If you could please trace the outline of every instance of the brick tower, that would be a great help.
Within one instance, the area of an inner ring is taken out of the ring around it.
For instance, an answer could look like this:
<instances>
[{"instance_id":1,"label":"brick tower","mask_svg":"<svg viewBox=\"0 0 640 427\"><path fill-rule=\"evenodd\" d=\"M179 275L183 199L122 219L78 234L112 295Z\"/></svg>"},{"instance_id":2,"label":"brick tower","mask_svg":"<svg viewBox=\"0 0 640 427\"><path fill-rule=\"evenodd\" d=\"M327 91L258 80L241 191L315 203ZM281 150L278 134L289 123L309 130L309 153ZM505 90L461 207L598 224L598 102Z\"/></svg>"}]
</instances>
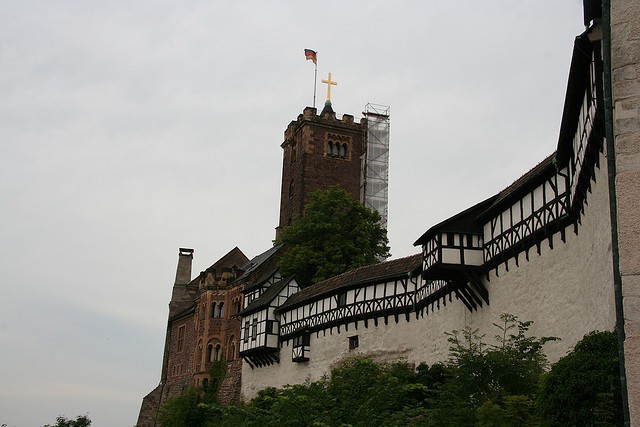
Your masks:
<instances>
[{"instance_id":1,"label":"brick tower","mask_svg":"<svg viewBox=\"0 0 640 427\"><path fill-rule=\"evenodd\" d=\"M329 98L319 116L315 107L306 107L296 120L289 124L284 134L284 142L280 145L283 149L283 166L279 225L276 233L278 237L282 228L289 225L294 217L302 215L304 206L309 200L309 195L315 191L325 189L333 185L337 185L349 192L356 200L361 201L362 166L364 162L365 146L366 119L362 119L359 123L355 122L353 116L345 114L341 119L337 119Z\"/></svg>"}]
</instances>

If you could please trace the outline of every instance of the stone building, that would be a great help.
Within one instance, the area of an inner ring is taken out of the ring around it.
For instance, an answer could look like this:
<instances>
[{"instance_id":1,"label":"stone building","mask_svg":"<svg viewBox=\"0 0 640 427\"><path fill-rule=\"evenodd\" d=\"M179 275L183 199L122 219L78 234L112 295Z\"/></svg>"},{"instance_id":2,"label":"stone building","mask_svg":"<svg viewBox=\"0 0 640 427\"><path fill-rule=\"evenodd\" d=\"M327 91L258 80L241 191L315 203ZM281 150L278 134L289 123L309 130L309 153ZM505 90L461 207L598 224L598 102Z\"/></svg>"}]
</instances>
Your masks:
<instances>
[{"instance_id":1,"label":"stone building","mask_svg":"<svg viewBox=\"0 0 640 427\"><path fill-rule=\"evenodd\" d=\"M185 384L196 384L204 378L194 364L195 358L206 364L205 345L236 345L240 395L249 400L262 388L319 379L341 359L354 354L371 356L379 360L403 359L430 364L444 359L449 351L445 333L468 326L486 331L505 312L534 321L532 334L561 337L544 348L552 362L560 358L591 330L616 330L619 336L624 397L629 425L640 426L640 145L640 19L640 2L629 0L584 0L586 32L576 37L556 150L522 177L493 196L431 227L416 231L417 255L356 269L301 290L293 278L281 278L274 263L266 263L260 274L240 276L226 283L244 299L240 317L218 342L215 334L199 333L198 305L221 301L214 292L199 301L197 286L182 276L180 262L170 312L166 352L161 386L145 398L138 425L153 425L142 413L171 393L162 388L179 389ZM331 108L318 115L309 107L285 131L280 227L285 227L293 216L302 213L306 193L336 182L334 169L347 189L356 196L363 169L355 164L366 148L366 139L350 115L337 120ZM177 353L182 321L192 325L183 327L184 344L189 348L191 361ZM278 249L266 257L277 258Z\"/></svg>"}]
</instances>

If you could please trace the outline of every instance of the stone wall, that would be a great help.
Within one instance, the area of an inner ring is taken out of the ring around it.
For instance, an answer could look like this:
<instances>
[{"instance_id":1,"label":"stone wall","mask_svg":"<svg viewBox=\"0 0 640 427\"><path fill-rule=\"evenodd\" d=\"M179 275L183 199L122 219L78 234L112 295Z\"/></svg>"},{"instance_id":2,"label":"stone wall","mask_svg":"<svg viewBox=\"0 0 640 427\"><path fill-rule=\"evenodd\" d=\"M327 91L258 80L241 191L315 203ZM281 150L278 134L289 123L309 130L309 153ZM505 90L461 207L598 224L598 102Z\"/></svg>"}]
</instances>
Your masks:
<instances>
[{"instance_id":1,"label":"stone wall","mask_svg":"<svg viewBox=\"0 0 640 427\"><path fill-rule=\"evenodd\" d=\"M381 319L376 328L371 320L367 329L361 321L357 327L352 323L338 333L337 328L311 335L310 361L297 364L291 360L291 342L285 343L280 351L280 364L252 369L247 364L243 364L242 391L245 398L252 398L259 390L269 386L279 386L317 380L341 359L356 354L369 355L379 360L394 360L400 358L416 363L425 362L429 364L447 359L449 344L444 333L467 326L478 329L492 338L501 313L515 314L522 320L533 320L532 335L558 336L562 341L547 344L545 350L551 361L558 360L587 333L593 330L613 330L615 325L607 174L605 170L597 169L597 181L592 186L593 192L587 196L588 203L576 236L572 226L566 230L566 243L561 242L559 233L553 236L553 250L543 241L540 256L533 247L527 262L522 255L518 266L511 260L507 271L504 264L490 273L489 280L484 283L489 292L490 303L476 312L469 312L460 301L455 300L416 320L414 313L408 322L401 315L398 323L391 317L386 325ZM359 349L349 351L348 337L358 335ZM600 162L604 165L604 154Z\"/></svg>"},{"instance_id":2,"label":"stone wall","mask_svg":"<svg viewBox=\"0 0 640 427\"><path fill-rule=\"evenodd\" d=\"M611 63L614 112L614 130L616 157L616 192L619 247L619 265L622 282L623 302L625 321L625 358L631 426L640 426L640 18L640 3L636 0L611 0Z\"/></svg>"}]
</instances>

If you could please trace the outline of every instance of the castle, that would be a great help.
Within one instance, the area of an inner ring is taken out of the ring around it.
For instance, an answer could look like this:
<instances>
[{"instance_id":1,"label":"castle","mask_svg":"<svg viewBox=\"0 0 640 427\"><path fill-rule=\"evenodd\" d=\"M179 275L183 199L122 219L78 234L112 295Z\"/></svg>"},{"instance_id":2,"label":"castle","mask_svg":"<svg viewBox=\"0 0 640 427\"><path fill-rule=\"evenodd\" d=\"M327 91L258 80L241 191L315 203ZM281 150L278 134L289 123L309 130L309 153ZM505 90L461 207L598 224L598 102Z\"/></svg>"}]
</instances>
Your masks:
<instances>
[{"instance_id":1,"label":"castle","mask_svg":"<svg viewBox=\"0 0 640 427\"><path fill-rule=\"evenodd\" d=\"M519 179L495 195L415 235L416 255L359 268L302 289L294 278L281 277L276 264L282 250L275 246L250 259L236 247L193 279L191 273L192 249L181 248L170 307L160 385L144 398L137 426L154 426L159 404L193 385L202 386L213 363L225 359L228 371L219 393L222 403L252 398L260 389L317 380L348 355L367 355L380 360L403 359L430 364L447 358L448 348L445 332L469 326L486 331L505 311L534 322L532 333L562 338L544 347L551 361L556 361L591 330L616 330L620 338L625 396L631 425L640 425L640 223L638 216L640 193L640 68L639 21L640 3L624 0L602 1L584 0L586 31L575 40L557 149ZM366 200L366 168L369 116L357 123L349 114L338 120L329 100L320 114L309 106L285 130L279 231L301 212L311 192L337 183L359 200Z\"/></svg>"}]
</instances>

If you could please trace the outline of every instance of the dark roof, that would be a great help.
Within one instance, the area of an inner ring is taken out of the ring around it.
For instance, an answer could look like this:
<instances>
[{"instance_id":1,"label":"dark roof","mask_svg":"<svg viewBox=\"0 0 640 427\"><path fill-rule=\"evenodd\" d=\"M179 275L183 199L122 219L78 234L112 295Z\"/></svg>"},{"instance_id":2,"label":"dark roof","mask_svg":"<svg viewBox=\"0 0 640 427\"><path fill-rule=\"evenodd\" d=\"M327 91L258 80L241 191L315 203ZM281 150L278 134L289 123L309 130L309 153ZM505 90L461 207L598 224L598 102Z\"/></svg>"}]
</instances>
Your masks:
<instances>
[{"instance_id":1,"label":"dark roof","mask_svg":"<svg viewBox=\"0 0 640 427\"><path fill-rule=\"evenodd\" d=\"M557 154L554 152L498 194L492 204L478 215L478 219L485 218L499 210L503 209L505 205L509 205L540 184L540 180L556 172L555 160Z\"/></svg>"},{"instance_id":2,"label":"dark roof","mask_svg":"<svg viewBox=\"0 0 640 427\"><path fill-rule=\"evenodd\" d=\"M266 273L262 275L259 279L252 283L247 285L246 286L243 290L243 293L247 293L252 290L258 287L259 287L270 280L278 270L278 268L277 267L270 270Z\"/></svg>"},{"instance_id":3,"label":"dark roof","mask_svg":"<svg viewBox=\"0 0 640 427\"><path fill-rule=\"evenodd\" d=\"M418 273L422 265L422 254L415 254L415 255L362 267L347 272L307 287L291 296L279 309L279 311L286 307L290 307L299 305L309 300L331 293L340 288L349 288L358 285L370 282L380 282L384 280L408 275L415 272Z\"/></svg>"},{"instance_id":4,"label":"dark roof","mask_svg":"<svg viewBox=\"0 0 640 427\"><path fill-rule=\"evenodd\" d=\"M282 246L273 246L264 252L256 256L244 265L239 268L244 272L233 281L237 282L245 280L248 276L265 262L271 258L275 253L277 253Z\"/></svg>"},{"instance_id":5,"label":"dark roof","mask_svg":"<svg viewBox=\"0 0 640 427\"><path fill-rule=\"evenodd\" d=\"M509 205L539 184L542 178L546 177L551 173L555 173L556 169L555 163L556 153L554 152L537 165L499 193L451 217L432 227L423 234L413 245L419 245L423 244L438 233L445 232L469 232L480 226L487 217L503 209L505 205Z\"/></svg>"},{"instance_id":6,"label":"dark roof","mask_svg":"<svg viewBox=\"0 0 640 427\"><path fill-rule=\"evenodd\" d=\"M280 291L290 283L293 277L289 277L281 280L273 284L266 290L257 298L250 303L240 314L242 316L255 312L270 304L273 299L277 296Z\"/></svg>"},{"instance_id":7,"label":"dark roof","mask_svg":"<svg viewBox=\"0 0 640 427\"><path fill-rule=\"evenodd\" d=\"M568 79L558 140L557 151L558 162L561 164L566 164L571 154L573 138L575 134L581 107L585 91L589 83L589 69L593 47L588 37L593 28L590 28L575 39Z\"/></svg>"},{"instance_id":8,"label":"dark roof","mask_svg":"<svg viewBox=\"0 0 640 427\"><path fill-rule=\"evenodd\" d=\"M487 208L494 201L497 196L493 196L433 226L429 229L418 239L414 242L414 246L422 244L431 239L433 235L443 232L456 232L460 233L473 232L477 231L478 225L476 221L478 214Z\"/></svg>"}]
</instances>

